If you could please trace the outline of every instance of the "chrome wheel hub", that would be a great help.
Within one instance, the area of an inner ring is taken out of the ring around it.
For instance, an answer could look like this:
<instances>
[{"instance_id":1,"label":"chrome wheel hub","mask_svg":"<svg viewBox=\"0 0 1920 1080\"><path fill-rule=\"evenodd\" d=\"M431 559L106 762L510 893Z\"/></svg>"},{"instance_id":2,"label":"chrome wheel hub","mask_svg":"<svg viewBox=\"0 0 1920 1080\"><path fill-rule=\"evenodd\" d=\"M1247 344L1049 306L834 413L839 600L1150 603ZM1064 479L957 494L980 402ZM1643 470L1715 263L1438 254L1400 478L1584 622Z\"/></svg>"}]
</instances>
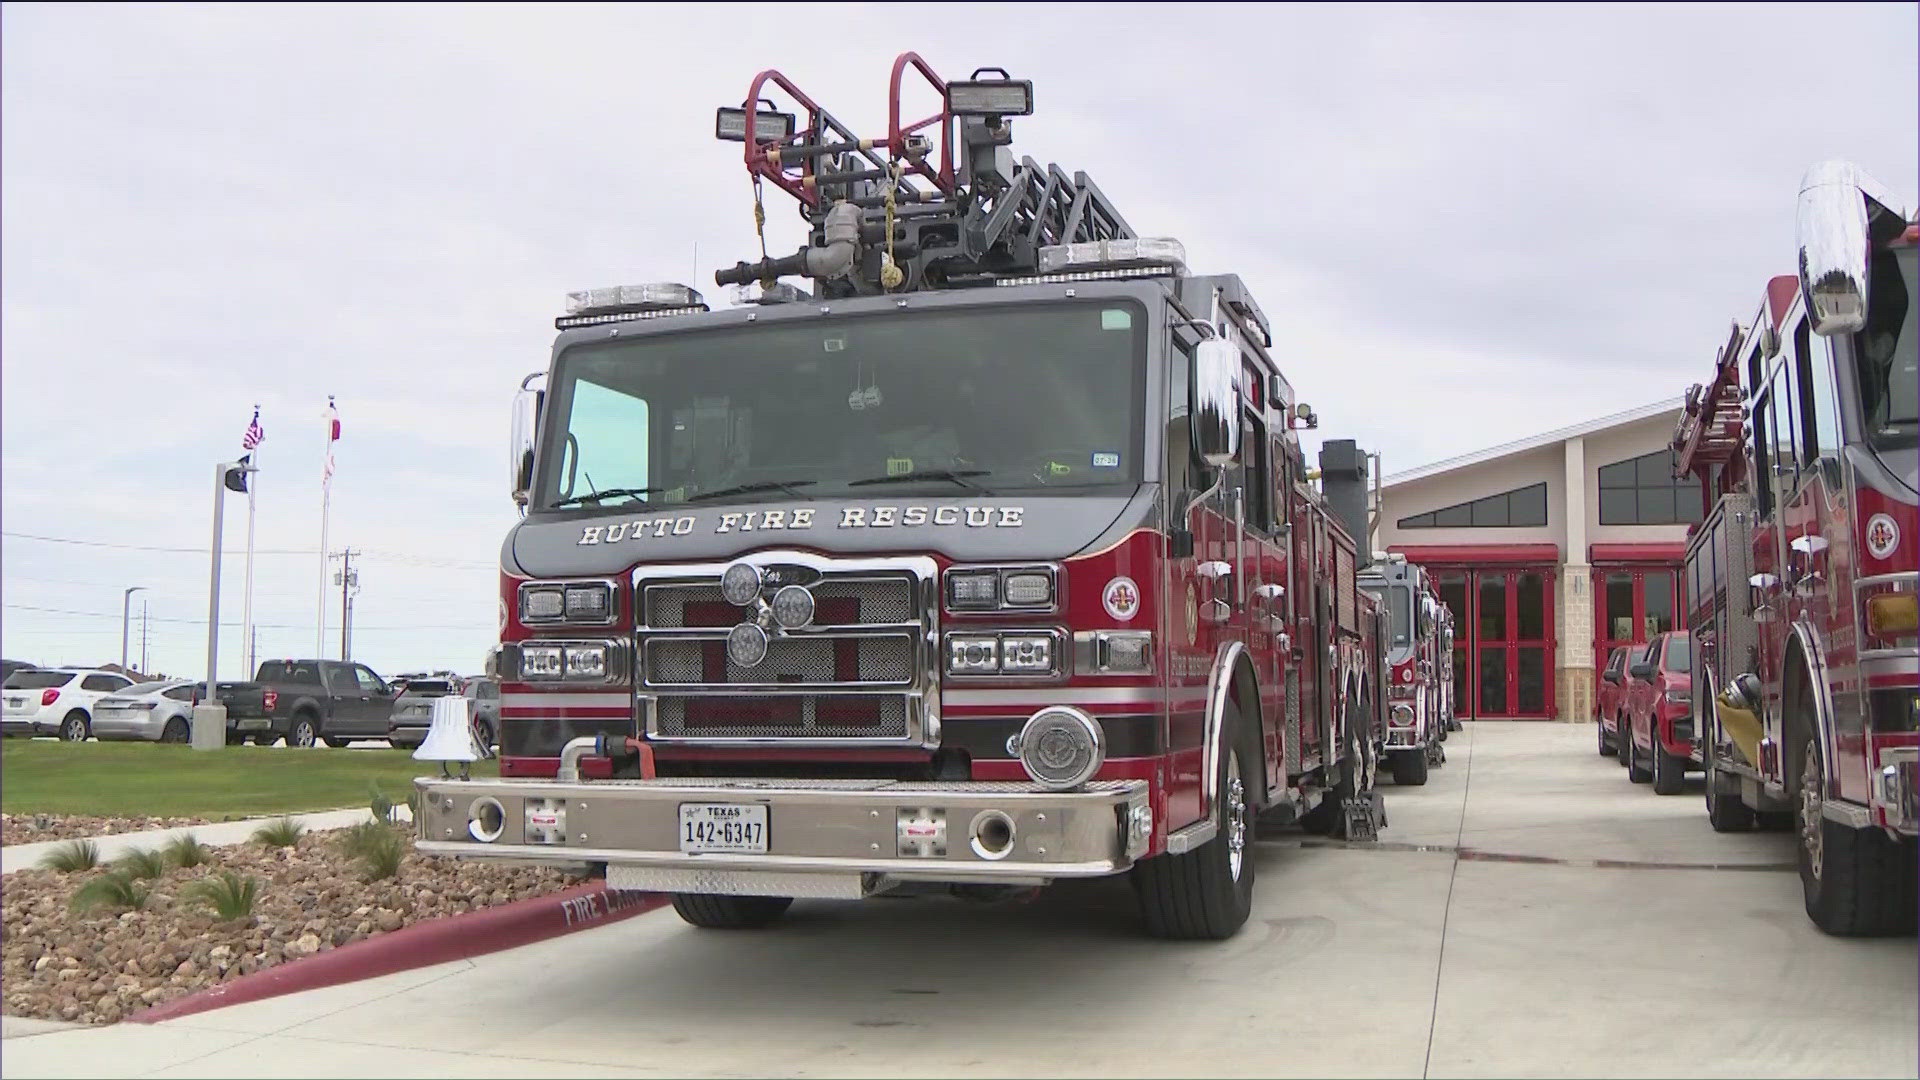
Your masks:
<instances>
[{"instance_id":1,"label":"chrome wheel hub","mask_svg":"<svg viewBox=\"0 0 1920 1080\"><path fill-rule=\"evenodd\" d=\"M1226 794L1226 805L1225 838L1227 843L1230 875L1235 882L1240 879L1244 865L1247 835L1245 792L1238 764L1236 752L1230 752L1228 761L1229 779Z\"/></svg>"},{"instance_id":2,"label":"chrome wheel hub","mask_svg":"<svg viewBox=\"0 0 1920 1080\"><path fill-rule=\"evenodd\" d=\"M1816 745L1810 739L1802 754L1803 764L1799 803L1799 820L1801 843L1808 856L1811 873L1816 880L1821 877L1823 848L1822 819L1824 777Z\"/></svg>"}]
</instances>

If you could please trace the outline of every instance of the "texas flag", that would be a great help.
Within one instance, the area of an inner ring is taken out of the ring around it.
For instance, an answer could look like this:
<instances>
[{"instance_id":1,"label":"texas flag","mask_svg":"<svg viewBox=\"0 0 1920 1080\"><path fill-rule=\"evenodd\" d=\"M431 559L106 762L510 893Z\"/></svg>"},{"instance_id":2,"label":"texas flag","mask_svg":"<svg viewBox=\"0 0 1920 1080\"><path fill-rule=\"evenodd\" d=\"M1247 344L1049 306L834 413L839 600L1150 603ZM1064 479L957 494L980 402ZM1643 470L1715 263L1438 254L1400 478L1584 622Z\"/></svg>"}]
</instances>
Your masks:
<instances>
[{"instance_id":1,"label":"texas flag","mask_svg":"<svg viewBox=\"0 0 1920 1080\"><path fill-rule=\"evenodd\" d=\"M334 470L333 443L339 440L341 431L340 420L334 402L334 397L330 395L325 416L328 428L328 441L324 473L324 480L329 482Z\"/></svg>"}]
</instances>

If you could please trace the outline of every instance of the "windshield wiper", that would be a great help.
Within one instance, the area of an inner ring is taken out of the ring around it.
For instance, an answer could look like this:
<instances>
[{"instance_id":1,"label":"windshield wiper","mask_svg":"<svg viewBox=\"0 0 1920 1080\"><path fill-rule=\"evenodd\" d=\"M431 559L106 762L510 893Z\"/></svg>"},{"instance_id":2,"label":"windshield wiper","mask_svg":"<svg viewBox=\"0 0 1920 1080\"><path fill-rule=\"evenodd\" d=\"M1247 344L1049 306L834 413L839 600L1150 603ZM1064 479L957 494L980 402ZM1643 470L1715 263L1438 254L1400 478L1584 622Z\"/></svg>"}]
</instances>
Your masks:
<instances>
[{"instance_id":1,"label":"windshield wiper","mask_svg":"<svg viewBox=\"0 0 1920 1080\"><path fill-rule=\"evenodd\" d=\"M789 481L770 480L753 482L696 494L684 501L692 502L767 491L780 491L796 498L811 499L811 495L795 490L799 487L814 484L818 481L801 479Z\"/></svg>"},{"instance_id":2,"label":"windshield wiper","mask_svg":"<svg viewBox=\"0 0 1920 1080\"><path fill-rule=\"evenodd\" d=\"M614 488L582 495L577 495L551 502L547 508L557 508L590 502L598 502L613 498L637 498L641 496L659 493L670 490L663 487L645 487L643 488Z\"/></svg>"},{"instance_id":3,"label":"windshield wiper","mask_svg":"<svg viewBox=\"0 0 1920 1080\"><path fill-rule=\"evenodd\" d=\"M986 491L979 485L971 482L966 478L988 475L991 470L977 469L960 470L932 469L853 480L847 483L848 487L933 480L945 480L973 490Z\"/></svg>"}]
</instances>

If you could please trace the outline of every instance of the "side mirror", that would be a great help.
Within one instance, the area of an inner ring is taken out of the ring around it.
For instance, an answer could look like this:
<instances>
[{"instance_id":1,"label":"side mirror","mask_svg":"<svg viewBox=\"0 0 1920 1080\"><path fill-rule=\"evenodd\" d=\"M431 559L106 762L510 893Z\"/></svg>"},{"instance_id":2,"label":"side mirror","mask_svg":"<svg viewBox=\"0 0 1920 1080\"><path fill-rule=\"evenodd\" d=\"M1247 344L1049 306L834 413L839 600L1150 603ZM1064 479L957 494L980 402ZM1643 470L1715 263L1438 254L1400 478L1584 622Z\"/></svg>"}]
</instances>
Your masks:
<instances>
[{"instance_id":1,"label":"side mirror","mask_svg":"<svg viewBox=\"0 0 1920 1080\"><path fill-rule=\"evenodd\" d=\"M1856 332L1864 327L1866 319L1866 283L1870 248L1868 215L1858 172L1850 163L1831 161L1813 166L1803 179L1797 207L1798 265L1799 283L1814 333L1827 336Z\"/></svg>"},{"instance_id":2,"label":"side mirror","mask_svg":"<svg viewBox=\"0 0 1920 1080\"><path fill-rule=\"evenodd\" d=\"M1199 343L1193 359L1190 429L1194 452L1210 468L1224 468L1238 459L1240 430L1238 378L1241 362L1239 350L1230 342L1217 338L1210 338Z\"/></svg>"},{"instance_id":3,"label":"side mirror","mask_svg":"<svg viewBox=\"0 0 1920 1080\"><path fill-rule=\"evenodd\" d=\"M1616 671L1609 670L1602 673L1602 680L1609 684L1617 686L1621 681L1620 674Z\"/></svg>"},{"instance_id":4,"label":"side mirror","mask_svg":"<svg viewBox=\"0 0 1920 1080\"><path fill-rule=\"evenodd\" d=\"M1653 667L1650 663L1636 662L1629 669L1630 674L1634 679L1646 680L1652 678L1654 671Z\"/></svg>"},{"instance_id":5,"label":"side mirror","mask_svg":"<svg viewBox=\"0 0 1920 1080\"><path fill-rule=\"evenodd\" d=\"M544 402L545 390L530 388L535 379L544 377L544 373L528 376L514 399L511 422L510 449L510 489L514 502L523 509L527 506L533 476L534 450L538 437L539 416Z\"/></svg>"}]
</instances>

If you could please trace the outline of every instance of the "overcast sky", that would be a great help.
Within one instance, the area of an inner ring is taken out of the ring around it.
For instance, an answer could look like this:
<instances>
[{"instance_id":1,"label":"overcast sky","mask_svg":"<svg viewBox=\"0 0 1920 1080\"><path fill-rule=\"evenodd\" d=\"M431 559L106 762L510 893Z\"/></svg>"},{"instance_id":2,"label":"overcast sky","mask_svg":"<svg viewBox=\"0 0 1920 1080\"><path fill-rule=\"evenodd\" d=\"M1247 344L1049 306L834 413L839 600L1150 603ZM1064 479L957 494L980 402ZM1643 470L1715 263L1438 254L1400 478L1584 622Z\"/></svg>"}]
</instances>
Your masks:
<instances>
[{"instance_id":1,"label":"overcast sky","mask_svg":"<svg viewBox=\"0 0 1920 1080\"><path fill-rule=\"evenodd\" d=\"M259 557L255 605L261 655L310 655L315 647L323 405L336 394L342 419L330 542L364 549L353 654L384 673L443 665L473 671L494 638L497 547L515 515L505 489L507 407L520 376L543 367L566 290L696 276L711 299L713 268L756 255L749 185L734 145L712 140L713 107L740 101L754 72L775 66L856 128L878 130L891 56L912 47L949 79L990 64L1036 81L1036 115L1015 123L1015 152L1089 172L1142 234L1180 237L1196 271L1241 273L1274 323L1278 361L1331 436L1383 450L1388 473L1672 396L1703 376L1730 320L1750 316L1770 275L1792 272L1795 185L1815 160L1848 157L1908 199L1916 192L1916 18L1914 5L1335 7L821 5L89 7L8 5L0 15L0 621L0 653L48 664L118 659L122 588L146 585L154 669L204 671L207 556L47 541L205 550L214 462L234 455L254 403L263 407L258 539ZM224 568L222 676L238 675L240 559ZM772 206L770 248L791 252L803 237L790 206ZM228 548L243 544L245 500L228 502Z\"/></svg>"}]
</instances>

